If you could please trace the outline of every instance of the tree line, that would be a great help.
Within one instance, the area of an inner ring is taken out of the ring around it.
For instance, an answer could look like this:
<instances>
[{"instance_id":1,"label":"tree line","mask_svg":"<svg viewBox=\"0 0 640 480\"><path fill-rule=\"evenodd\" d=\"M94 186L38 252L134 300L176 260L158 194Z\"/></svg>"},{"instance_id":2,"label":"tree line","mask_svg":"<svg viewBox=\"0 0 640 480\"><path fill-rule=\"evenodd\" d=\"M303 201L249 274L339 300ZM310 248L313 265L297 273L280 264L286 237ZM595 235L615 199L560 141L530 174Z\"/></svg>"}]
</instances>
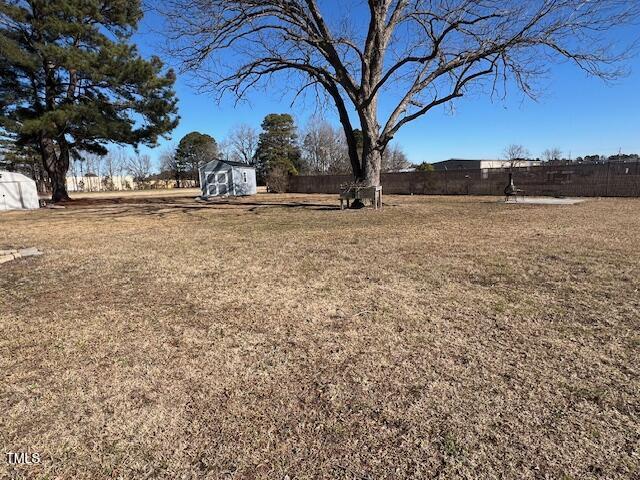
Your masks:
<instances>
[{"instance_id":1,"label":"tree line","mask_svg":"<svg viewBox=\"0 0 640 480\"><path fill-rule=\"evenodd\" d=\"M534 158L531 153L525 146L518 144L511 144L503 150L502 157L506 160L510 162L512 167L516 167L521 162L533 160L548 163L564 164L577 163L597 163L616 162L620 161L625 162L636 162L640 161L640 155L635 153L625 154L621 152L611 155L592 154L583 156L576 156L575 158L570 154L565 153L561 148L555 147L545 149L540 156Z\"/></svg>"},{"instance_id":2,"label":"tree line","mask_svg":"<svg viewBox=\"0 0 640 480\"><path fill-rule=\"evenodd\" d=\"M176 146L165 149L160 156L160 178L175 180L177 186L199 186L198 168L212 160L222 160L242 163L255 167L259 184L269 184L275 190L282 189L288 175L351 174L351 168L347 143L343 131L319 116L313 116L303 129L299 129L292 115L287 113L273 113L267 115L261 124L261 132L246 124L237 125L231 130L226 138L219 142L210 135L194 132L185 135ZM400 146L394 143L384 154L382 168L385 172L409 168L411 164Z\"/></svg>"},{"instance_id":3,"label":"tree line","mask_svg":"<svg viewBox=\"0 0 640 480\"><path fill-rule=\"evenodd\" d=\"M104 155L88 152L80 152L71 159L68 172L75 190L114 190L130 188L147 188L154 182L172 183L177 187L199 187L199 168L212 160L222 160L246 164L256 168L258 181L262 185L269 184L276 190L283 190L288 175L322 175L326 174L347 175L351 173L348 149L342 130L319 116L313 116L302 129L297 126L292 115L275 113L265 116L260 131L247 124L239 124L232 128L226 137L219 142L211 135L198 132L189 132L175 145L170 145L161 150L156 169L149 155L126 151L122 148L112 148ZM0 162L0 168L24 172L36 179L40 186L47 183L46 172L39 168L41 164L37 155L26 156L23 150L22 155L5 156ZM394 144L384 153L382 167L384 172L398 171L412 166L400 145Z\"/></svg>"}]
</instances>

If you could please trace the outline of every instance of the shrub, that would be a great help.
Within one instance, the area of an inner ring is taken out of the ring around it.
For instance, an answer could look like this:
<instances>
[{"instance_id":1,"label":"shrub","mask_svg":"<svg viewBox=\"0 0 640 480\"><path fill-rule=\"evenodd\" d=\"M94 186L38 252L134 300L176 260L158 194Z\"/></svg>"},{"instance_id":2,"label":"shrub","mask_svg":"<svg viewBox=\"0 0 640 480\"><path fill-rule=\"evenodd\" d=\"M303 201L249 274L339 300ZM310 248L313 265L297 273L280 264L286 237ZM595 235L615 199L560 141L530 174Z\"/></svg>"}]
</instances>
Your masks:
<instances>
[{"instance_id":1,"label":"shrub","mask_svg":"<svg viewBox=\"0 0 640 480\"><path fill-rule=\"evenodd\" d=\"M288 188L288 184L289 172L287 168L283 166L279 165L272 168L267 175L266 180L267 191L270 192L281 193L285 193Z\"/></svg>"}]
</instances>

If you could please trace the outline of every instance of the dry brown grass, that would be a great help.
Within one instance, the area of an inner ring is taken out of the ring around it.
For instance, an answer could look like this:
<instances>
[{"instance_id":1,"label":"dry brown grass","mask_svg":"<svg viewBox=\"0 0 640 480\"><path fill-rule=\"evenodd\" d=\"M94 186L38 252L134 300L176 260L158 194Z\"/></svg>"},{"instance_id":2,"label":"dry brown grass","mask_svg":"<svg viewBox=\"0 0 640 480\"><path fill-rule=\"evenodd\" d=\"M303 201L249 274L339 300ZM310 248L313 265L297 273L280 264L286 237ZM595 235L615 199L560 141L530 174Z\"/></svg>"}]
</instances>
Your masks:
<instances>
[{"instance_id":1,"label":"dry brown grass","mask_svg":"<svg viewBox=\"0 0 640 480\"><path fill-rule=\"evenodd\" d=\"M159 190L155 189L143 190L121 191L82 192L74 192L70 195L75 199L117 198L128 199L135 199L145 197L151 197L155 198L162 197L182 197L186 198L190 197L194 198L202 193L199 188L183 188L177 189L165 189Z\"/></svg>"},{"instance_id":2,"label":"dry brown grass","mask_svg":"<svg viewBox=\"0 0 640 480\"><path fill-rule=\"evenodd\" d=\"M488 198L387 197L384 212L335 210L335 197L261 195L253 198L202 205L185 199L83 200L66 209L0 214L0 247L38 246L46 255L0 265L0 409L0 444L5 451L30 450L44 454L41 466L15 467L0 463L0 476L72 479L205 478L476 478L543 479L638 478L640 458L640 271L640 200L593 200L574 206L502 205Z\"/></svg>"}]
</instances>

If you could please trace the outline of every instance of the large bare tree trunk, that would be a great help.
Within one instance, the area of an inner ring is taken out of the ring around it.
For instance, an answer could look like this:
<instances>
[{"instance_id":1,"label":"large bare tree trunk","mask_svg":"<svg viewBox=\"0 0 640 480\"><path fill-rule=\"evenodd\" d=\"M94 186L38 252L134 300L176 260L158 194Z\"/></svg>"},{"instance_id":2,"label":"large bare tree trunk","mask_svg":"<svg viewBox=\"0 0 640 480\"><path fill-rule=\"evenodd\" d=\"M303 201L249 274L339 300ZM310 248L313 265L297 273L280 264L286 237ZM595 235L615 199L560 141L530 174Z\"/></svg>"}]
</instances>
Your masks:
<instances>
[{"instance_id":1,"label":"large bare tree trunk","mask_svg":"<svg viewBox=\"0 0 640 480\"><path fill-rule=\"evenodd\" d=\"M66 176L69 166L69 153L68 149L62 149L59 156L56 151L53 140L49 138L44 137L40 139L40 148L44 167L47 172L51 182L52 192L52 202L70 200L66 186Z\"/></svg>"},{"instance_id":2,"label":"large bare tree trunk","mask_svg":"<svg viewBox=\"0 0 640 480\"><path fill-rule=\"evenodd\" d=\"M377 121L377 102L375 99L361 112L360 117L362 129L362 147L360 152L358 152L359 159L358 163L358 168L353 170L354 179L361 185L369 187L376 187L380 185L380 176L382 157L382 153L385 147L380 145L379 128ZM352 203L352 207L357 209L364 207L363 201L357 199Z\"/></svg>"},{"instance_id":3,"label":"large bare tree trunk","mask_svg":"<svg viewBox=\"0 0 640 480\"><path fill-rule=\"evenodd\" d=\"M373 149L366 154L363 159L364 175L361 181L365 183L366 186L380 186L380 177L382 154L378 149Z\"/></svg>"},{"instance_id":4,"label":"large bare tree trunk","mask_svg":"<svg viewBox=\"0 0 640 480\"><path fill-rule=\"evenodd\" d=\"M359 175L354 170L354 178L357 183L363 186L380 186L380 177L382 153L377 149L370 149L364 148L362 154L362 158L359 162L360 164ZM351 208L358 209L362 208L365 206L361 199L356 199L351 203Z\"/></svg>"},{"instance_id":5,"label":"large bare tree trunk","mask_svg":"<svg viewBox=\"0 0 640 480\"><path fill-rule=\"evenodd\" d=\"M355 174L356 179L368 186L380 186L380 175L383 146L380 145L380 127L377 120L378 115L377 106L377 100L374 96L365 108L361 108L360 117L363 139L361 165L361 174L359 179Z\"/></svg>"}]
</instances>

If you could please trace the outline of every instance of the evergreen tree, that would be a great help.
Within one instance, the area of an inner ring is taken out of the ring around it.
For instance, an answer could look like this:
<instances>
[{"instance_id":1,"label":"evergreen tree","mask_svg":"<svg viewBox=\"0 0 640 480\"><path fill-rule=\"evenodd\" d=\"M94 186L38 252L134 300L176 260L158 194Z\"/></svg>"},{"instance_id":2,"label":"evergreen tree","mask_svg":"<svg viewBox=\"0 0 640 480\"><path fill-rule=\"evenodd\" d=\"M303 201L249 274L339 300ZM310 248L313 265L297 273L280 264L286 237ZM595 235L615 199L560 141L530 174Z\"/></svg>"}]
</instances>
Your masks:
<instances>
[{"instance_id":1,"label":"evergreen tree","mask_svg":"<svg viewBox=\"0 0 640 480\"><path fill-rule=\"evenodd\" d=\"M3 135L0 130L0 170L6 170L21 173L30 177L36 182L39 192L45 192L49 184L49 179L42 165L39 153L36 149L28 145L19 145L16 141L15 135Z\"/></svg>"},{"instance_id":2,"label":"evergreen tree","mask_svg":"<svg viewBox=\"0 0 640 480\"><path fill-rule=\"evenodd\" d=\"M300 149L297 143L297 130L293 119L290 114L270 114L266 116L261 125L263 131L259 136L258 146L256 152L256 162L258 182L263 183L271 171L275 169L281 169L291 174L298 174L301 164L301 154Z\"/></svg>"},{"instance_id":3,"label":"evergreen tree","mask_svg":"<svg viewBox=\"0 0 640 480\"><path fill-rule=\"evenodd\" d=\"M83 151L102 155L106 153L105 143L155 146L159 136L167 134L177 125L176 100L172 87L176 78L171 69L163 73L163 63L157 58L143 59L129 40L142 16L140 1L133 0L2 0L0 7L0 129L15 135L19 145L32 147L38 151L51 182L54 201L68 199L65 179L71 156Z\"/></svg>"},{"instance_id":4,"label":"evergreen tree","mask_svg":"<svg viewBox=\"0 0 640 480\"><path fill-rule=\"evenodd\" d=\"M416 171L423 172L434 172L435 170L434 166L431 164L425 161L423 161L423 162L417 165L416 166Z\"/></svg>"},{"instance_id":5,"label":"evergreen tree","mask_svg":"<svg viewBox=\"0 0 640 480\"><path fill-rule=\"evenodd\" d=\"M175 154L176 172L187 172L199 187L199 168L210 161L219 158L218 146L216 140L209 135L196 132L191 132L183 137L180 141Z\"/></svg>"}]
</instances>

